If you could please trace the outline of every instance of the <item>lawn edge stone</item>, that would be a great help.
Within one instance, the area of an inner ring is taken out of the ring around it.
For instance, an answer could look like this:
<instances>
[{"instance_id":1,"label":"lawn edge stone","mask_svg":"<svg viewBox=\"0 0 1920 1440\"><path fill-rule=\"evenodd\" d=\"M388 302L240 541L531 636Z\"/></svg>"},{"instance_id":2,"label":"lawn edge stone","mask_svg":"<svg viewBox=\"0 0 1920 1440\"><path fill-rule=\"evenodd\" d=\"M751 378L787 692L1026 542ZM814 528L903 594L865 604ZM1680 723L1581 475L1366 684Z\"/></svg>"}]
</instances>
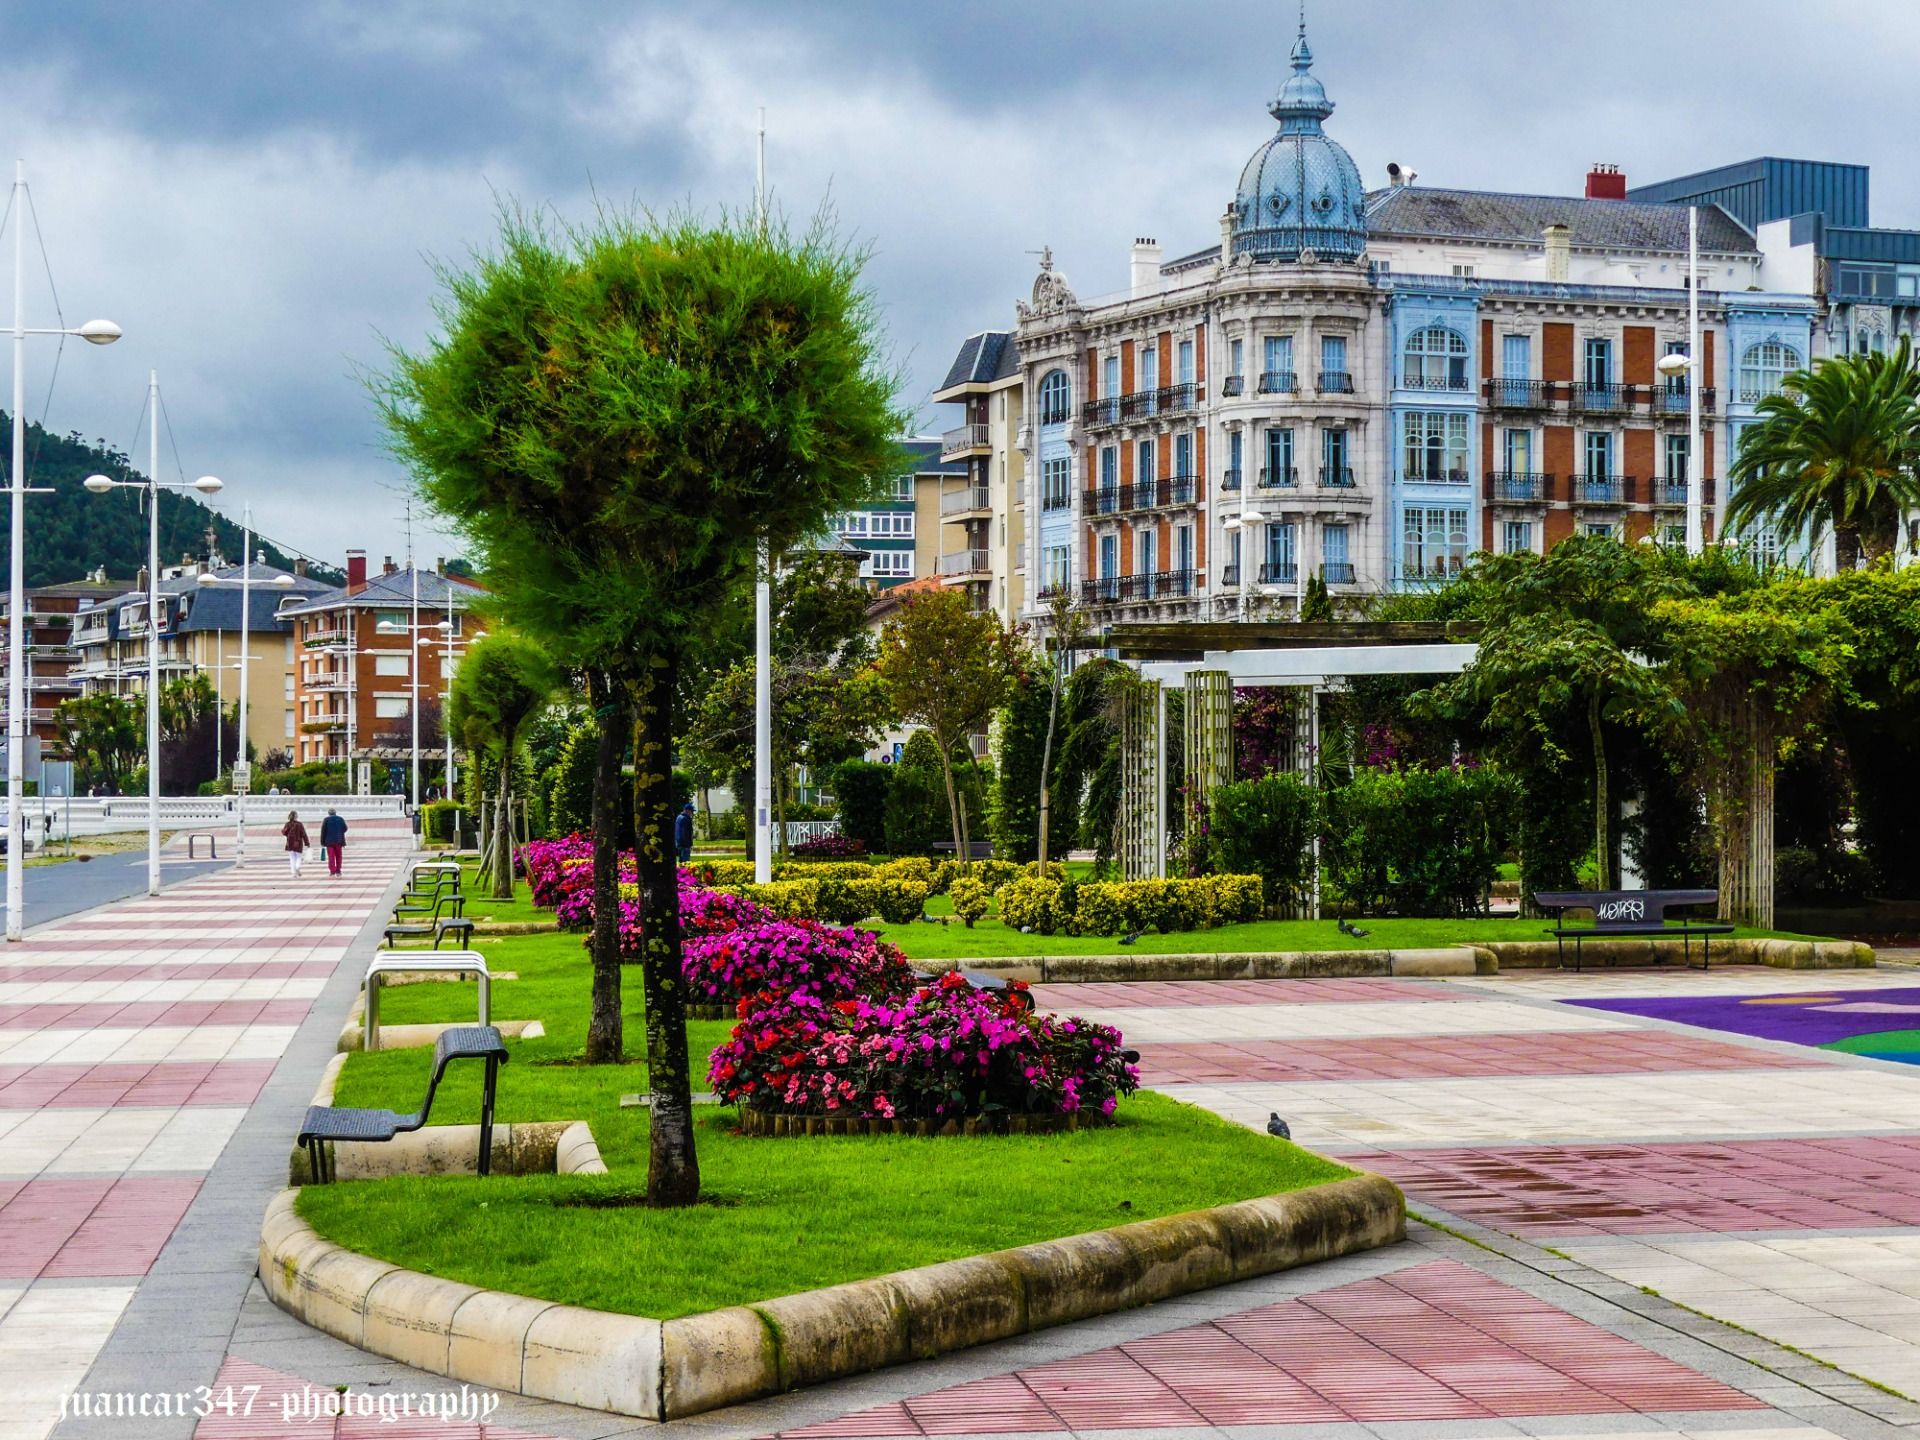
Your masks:
<instances>
[{"instance_id":1,"label":"lawn edge stone","mask_svg":"<svg viewBox=\"0 0 1920 1440\"><path fill-rule=\"evenodd\" d=\"M327 1242L297 1215L295 1189L276 1194L262 1219L258 1272L270 1299L288 1314L366 1350L461 1380L545 1399L659 1420L674 1419L910 1360L924 1358L1404 1240L1405 1199L1390 1180L1365 1172L1305 1189L1081 1234L664 1322L489 1291L379 1262Z\"/></svg>"}]
</instances>

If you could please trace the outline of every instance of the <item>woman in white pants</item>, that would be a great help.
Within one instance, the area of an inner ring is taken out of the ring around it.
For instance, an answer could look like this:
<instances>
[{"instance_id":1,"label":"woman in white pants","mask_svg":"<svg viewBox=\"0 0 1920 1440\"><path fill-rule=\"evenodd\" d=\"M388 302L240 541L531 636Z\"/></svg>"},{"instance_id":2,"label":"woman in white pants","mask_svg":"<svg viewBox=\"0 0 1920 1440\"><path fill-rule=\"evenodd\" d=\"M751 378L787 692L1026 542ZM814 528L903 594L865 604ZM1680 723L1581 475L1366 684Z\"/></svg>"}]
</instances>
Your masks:
<instances>
[{"instance_id":1,"label":"woman in white pants","mask_svg":"<svg viewBox=\"0 0 1920 1440\"><path fill-rule=\"evenodd\" d=\"M286 850L291 877L298 879L301 874L304 853L310 843L307 830L298 818L297 811L290 811L287 823L282 832L286 840Z\"/></svg>"}]
</instances>

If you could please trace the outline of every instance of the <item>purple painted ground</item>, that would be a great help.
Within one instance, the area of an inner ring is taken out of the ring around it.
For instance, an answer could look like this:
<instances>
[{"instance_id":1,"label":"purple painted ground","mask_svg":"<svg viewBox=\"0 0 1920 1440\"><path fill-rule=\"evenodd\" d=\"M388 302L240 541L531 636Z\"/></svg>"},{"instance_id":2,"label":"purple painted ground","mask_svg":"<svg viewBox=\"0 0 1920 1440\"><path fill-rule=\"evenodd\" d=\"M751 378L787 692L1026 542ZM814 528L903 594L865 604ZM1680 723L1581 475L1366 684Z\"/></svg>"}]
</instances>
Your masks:
<instances>
[{"instance_id":1,"label":"purple painted ground","mask_svg":"<svg viewBox=\"0 0 1920 1440\"><path fill-rule=\"evenodd\" d=\"M1567 1002L1598 1010L1639 1015L1752 1036L1818 1046L1884 1031L1920 1029L1920 987L1902 987L1847 994L1812 993L1764 996L1704 996L1575 1001Z\"/></svg>"}]
</instances>

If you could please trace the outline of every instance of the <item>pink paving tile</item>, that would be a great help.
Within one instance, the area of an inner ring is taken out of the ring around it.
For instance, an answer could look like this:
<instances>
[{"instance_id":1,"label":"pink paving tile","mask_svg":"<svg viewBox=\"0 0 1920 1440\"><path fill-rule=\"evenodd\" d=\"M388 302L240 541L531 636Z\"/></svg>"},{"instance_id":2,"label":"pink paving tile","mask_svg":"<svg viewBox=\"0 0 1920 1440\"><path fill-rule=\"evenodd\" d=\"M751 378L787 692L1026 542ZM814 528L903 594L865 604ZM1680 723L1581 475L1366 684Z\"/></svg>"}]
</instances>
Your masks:
<instances>
[{"instance_id":1,"label":"pink paving tile","mask_svg":"<svg viewBox=\"0 0 1920 1440\"><path fill-rule=\"evenodd\" d=\"M250 1105L272 1073L275 1062L268 1060L247 1061L9 1065L0 1064L0 1109Z\"/></svg>"},{"instance_id":2,"label":"pink paving tile","mask_svg":"<svg viewBox=\"0 0 1920 1440\"><path fill-rule=\"evenodd\" d=\"M228 1355L211 1387L214 1404L231 1403L231 1411L217 1410L200 1421L194 1433L195 1440L369 1440L376 1436L396 1440L553 1440L530 1432L451 1418L413 1418L383 1424L377 1417L335 1416L325 1412L339 1399L332 1384L318 1384ZM413 1393L422 1398L439 1392L439 1385L456 1390L449 1382L435 1382L435 1389L420 1388ZM915 1429L892 1433L917 1434Z\"/></svg>"},{"instance_id":3,"label":"pink paving tile","mask_svg":"<svg viewBox=\"0 0 1920 1440\"><path fill-rule=\"evenodd\" d=\"M1270 1424L1765 1409L1762 1403L1455 1261L1438 1261L1095 1352L932 1393L785 1433L797 1439L954 1433L972 1415L1039 1433L1082 1428L1137 1429L1187 1425Z\"/></svg>"},{"instance_id":4,"label":"pink paving tile","mask_svg":"<svg viewBox=\"0 0 1920 1440\"><path fill-rule=\"evenodd\" d=\"M38 1179L0 1189L0 1279L136 1276L145 1274L199 1190L199 1177L88 1178Z\"/></svg>"},{"instance_id":5,"label":"pink paving tile","mask_svg":"<svg viewBox=\"0 0 1920 1440\"><path fill-rule=\"evenodd\" d=\"M219 1001L39 1003L35 1004L0 1004L0 1029L142 1029L157 1025L178 1026L273 1024L300 1024L310 1007L309 1000L233 1000Z\"/></svg>"},{"instance_id":6,"label":"pink paving tile","mask_svg":"<svg viewBox=\"0 0 1920 1440\"><path fill-rule=\"evenodd\" d=\"M1342 1160L1392 1177L1414 1199L1511 1233L1533 1236L1707 1232L1782 1229L1827 1229L1920 1224L1920 1137L1851 1137L1847 1138L1618 1145L1519 1146L1341 1153Z\"/></svg>"},{"instance_id":7,"label":"pink paving tile","mask_svg":"<svg viewBox=\"0 0 1920 1440\"><path fill-rule=\"evenodd\" d=\"M1789 1052L1661 1031L1626 1030L1586 1034L1534 1033L1475 1036L1413 1036L1140 1044L1142 1080L1151 1084L1383 1080L1516 1075L1658 1073L1671 1071L1813 1067L1830 1064L1816 1052Z\"/></svg>"},{"instance_id":8,"label":"pink paving tile","mask_svg":"<svg viewBox=\"0 0 1920 1440\"><path fill-rule=\"evenodd\" d=\"M247 960L210 962L170 961L100 965L94 964L47 964L28 966L0 966L0 983L33 983L68 981L151 981L176 979L205 980L329 978L337 967L332 961Z\"/></svg>"},{"instance_id":9,"label":"pink paving tile","mask_svg":"<svg viewBox=\"0 0 1920 1440\"><path fill-rule=\"evenodd\" d=\"M1200 981L1049 983L1031 987L1038 1007L1057 1010L1097 1008L1212 1006L1238 1004L1345 1003L1376 1001L1462 1001L1472 998L1438 984L1386 978L1361 977Z\"/></svg>"}]
</instances>

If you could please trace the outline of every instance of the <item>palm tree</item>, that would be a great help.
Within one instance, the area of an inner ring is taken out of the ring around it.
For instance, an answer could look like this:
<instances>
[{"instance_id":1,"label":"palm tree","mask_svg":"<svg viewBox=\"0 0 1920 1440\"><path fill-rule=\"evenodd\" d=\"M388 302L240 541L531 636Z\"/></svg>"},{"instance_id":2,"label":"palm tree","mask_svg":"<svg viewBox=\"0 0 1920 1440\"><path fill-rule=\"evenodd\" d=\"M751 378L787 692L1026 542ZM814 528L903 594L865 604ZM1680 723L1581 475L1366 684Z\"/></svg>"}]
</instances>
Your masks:
<instances>
[{"instance_id":1,"label":"palm tree","mask_svg":"<svg viewBox=\"0 0 1920 1440\"><path fill-rule=\"evenodd\" d=\"M1737 533L1771 526L1783 540L1814 541L1825 528L1834 530L1840 568L1846 570L1890 552L1897 540L1902 513L1920 507L1920 377L1906 336L1894 351L1833 358L1786 376L1779 391L1758 401L1759 420L1744 431L1730 474L1732 485L1726 509L1727 528Z\"/></svg>"}]
</instances>

